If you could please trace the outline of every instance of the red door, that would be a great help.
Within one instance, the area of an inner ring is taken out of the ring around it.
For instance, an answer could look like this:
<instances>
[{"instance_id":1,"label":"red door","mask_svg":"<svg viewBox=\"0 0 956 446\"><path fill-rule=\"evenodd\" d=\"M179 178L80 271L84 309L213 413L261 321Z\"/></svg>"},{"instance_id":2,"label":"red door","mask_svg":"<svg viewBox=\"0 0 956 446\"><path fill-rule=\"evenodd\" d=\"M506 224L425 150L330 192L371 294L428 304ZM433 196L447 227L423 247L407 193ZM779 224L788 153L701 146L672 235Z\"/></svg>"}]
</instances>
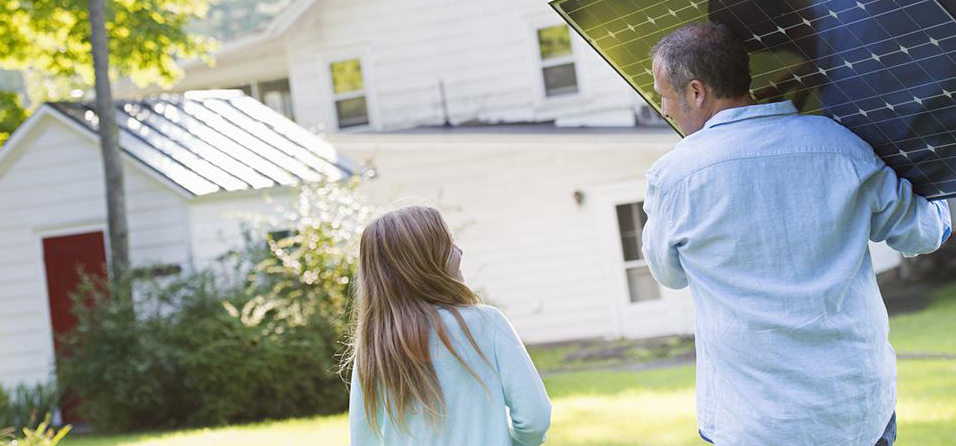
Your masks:
<instances>
[{"instance_id":1,"label":"red door","mask_svg":"<svg viewBox=\"0 0 956 446\"><path fill-rule=\"evenodd\" d=\"M57 352L61 350L59 335L74 329L78 321L71 311L72 303L70 296L80 282L80 276L78 272L81 267L86 274L106 278L106 251L102 231L48 238L43 239L43 247L51 321L54 335L54 345ZM76 401L67 402L68 398L62 404L64 422L81 422L72 409Z\"/></svg>"}]
</instances>

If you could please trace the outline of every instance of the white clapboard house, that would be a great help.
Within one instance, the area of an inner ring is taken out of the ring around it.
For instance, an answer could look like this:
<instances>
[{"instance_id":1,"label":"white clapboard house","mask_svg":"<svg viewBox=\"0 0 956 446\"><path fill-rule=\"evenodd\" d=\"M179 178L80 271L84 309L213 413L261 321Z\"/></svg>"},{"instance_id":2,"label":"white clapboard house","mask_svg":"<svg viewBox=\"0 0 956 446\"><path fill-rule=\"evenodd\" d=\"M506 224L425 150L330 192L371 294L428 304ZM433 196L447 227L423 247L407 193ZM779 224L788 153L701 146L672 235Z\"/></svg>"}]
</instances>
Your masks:
<instances>
[{"instance_id":1,"label":"white clapboard house","mask_svg":"<svg viewBox=\"0 0 956 446\"><path fill-rule=\"evenodd\" d=\"M148 265L160 273L175 273L211 260L233 248L241 247L242 221L235 217L242 213L267 215L276 212L275 204L267 203L265 196L279 200L292 197L292 184L322 178L339 179L351 177L359 168L338 153L328 143L238 91L192 93L143 101L121 101L115 106L124 175L131 258L134 267ZM19 383L45 382L53 375L55 334L71 329L77 321L71 316L69 295L78 282L77 265L91 273L105 274L101 266L108 261L105 182L95 114L87 103L54 103L41 106L12 136L0 150L0 385L8 388Z\"/></svg>"},{"instance_id":2,"label":"white clapboard house","mask_svg":"<svg viewBox=\"0 0 956 446\"><path fill-rule=\"evenodd\" d=\"M675 133L664 126L642 99L541 0L406 0L296 0L270 24L256 33L222 45L211 67L199 61L184 62L185 77L171 91L239 89L314 133L326 135L322 146L330 158L341 152L378 173L363 189L377 205L411 197L437 205L444 211L464 252L463 271L469 284L507 313L527 342L540 343L592 338L647 337L693 333L693 306L688 292L663 289L653 281L640 255L644 172L678 141ZM162 192L154 169L142 169L126 188L133 197L149 184L167 200L130 205L134 260L154 255L171 264L203 261L238 240L238 224L223 222L241 210L264 208L255 186L233 185L239 190L195 194ZM33 329L34 342L52 343L41 253L43 239L77 232L50 222L44 215L95 210L65 199L61 213L46 207L28 222L0 220L0 229L25 233L15 256L32 256L32 264L0 257L0 279L33 280L0 294L14 308L29 308L46 327ZM52 345L38 356L35 349L21 349L33 360L8 373L0 364L0 375L10 380L36 376L48 367ZM60 149L67 137L61 131L35 133L37 151ZM0 204L12 194L18 203L42 201L6 191L5 181L19 169L0 163ZM883 246L874 246L874 261L881 272L899 265L899 255ZM127 82L118 86L116 95L133 99L164 93L157 88L139 88ZM35 118L57 123L70 114L49 107ZM85 229L102 229L102 206ZM210 149L232 150L229 140L209 141ZM232 172L218 160L208 159L208 167ZM176 241L178 249L163 245L161 234ZM90 190L102 204L101 182ZM67 187L67 176L58 174L55 183ZM277 168L298 176L290 167L276 161ZM350 172L357 168L343 161L337 164ZM11 329L11 335L24 336L25 330ZM92 151L96 141L85 141Z\"/></svg>"},{"instance_id":3,"label":"white clapboard house","mask_svg":"<svg viewBox=\"0 0 956 446\"><path fill-rule=\"evenodd\" d=\"M185 76L172 90L238 88L314 132L321 133L337 150L374 169L378 176L363 188L377 205L412 196L435 204L444 210L464 250L463 271L469 283L508 314L526 341L536 343L590 338L645 337L692 333L694 317L690 294L662 289L651 278L640 254L644 172L679 140L634 91L541 0L405 0L296 0L268 26L253 34L222 45L211 67L197 60L184 63ZM876 266L881 272L899 264L899 255L882 245L874 248ZM118 89L121 96L142 97L162 92L156 87L140 88L127 82Z\"/></svg>"}]
</instances>

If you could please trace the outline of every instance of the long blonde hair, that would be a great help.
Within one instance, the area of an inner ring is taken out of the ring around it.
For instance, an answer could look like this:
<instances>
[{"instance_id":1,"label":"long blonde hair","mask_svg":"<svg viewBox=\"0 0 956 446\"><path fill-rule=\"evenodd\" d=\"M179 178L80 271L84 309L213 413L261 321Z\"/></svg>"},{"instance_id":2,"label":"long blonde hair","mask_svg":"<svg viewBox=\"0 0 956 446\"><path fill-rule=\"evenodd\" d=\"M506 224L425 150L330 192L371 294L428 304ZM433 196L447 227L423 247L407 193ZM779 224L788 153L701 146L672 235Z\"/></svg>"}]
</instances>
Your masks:
<instances>
[{"instance_id":1,"label":"long blonde hair","mask_svg":"<svg viewBox=\"0 0 956 446\"><path fill-rule=\"evenodd\" d=\"M430 356L429 345L430 331L434 330L442 343L475 379L482 382L454 348L442 323L436 307L448 310L456 319L471 344L483 359L487 359L477 345L456 307L481 303L481 299L447 269L454 245L450 232L438 210L424 206L410 206L389 212L375 219L365 228L361 237L356 300L353 315L353 330L347 362L353 365L364 393L365 415L373 432L379 432L377 410L383 404L385 412L398 429L407 430L405 416L412 408L420 408L431 423L438 424L445 409L443 393Z\"/></svg>"}]
</instances>

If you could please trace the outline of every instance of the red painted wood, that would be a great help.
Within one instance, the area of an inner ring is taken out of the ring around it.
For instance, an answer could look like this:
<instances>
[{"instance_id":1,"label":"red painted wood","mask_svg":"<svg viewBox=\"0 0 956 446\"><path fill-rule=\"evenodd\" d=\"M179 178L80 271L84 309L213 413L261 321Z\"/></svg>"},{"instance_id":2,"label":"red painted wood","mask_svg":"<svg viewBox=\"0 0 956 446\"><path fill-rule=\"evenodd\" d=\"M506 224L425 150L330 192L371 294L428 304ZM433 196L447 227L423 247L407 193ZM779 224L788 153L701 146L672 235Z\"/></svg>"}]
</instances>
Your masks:
<instances>
[{"instance_id":1,"label":"red painted wood","mask_svg":"<svg viewBox=\"0 0 956 446\"><path fill-rule=\"evenodd\" d=\"M59 355L63 353L59 338L60 334L74 330L78 321L72 312L72 300L70 296L80 282L80 268L87 274L107 278L106 253L103 232L91 232L43 239L43 247L51 321L54 334L54 346ZM65 396L62 409L64 421L70 423L82 422L73 409L77 401Z\"/></svg>"}]
</instances>

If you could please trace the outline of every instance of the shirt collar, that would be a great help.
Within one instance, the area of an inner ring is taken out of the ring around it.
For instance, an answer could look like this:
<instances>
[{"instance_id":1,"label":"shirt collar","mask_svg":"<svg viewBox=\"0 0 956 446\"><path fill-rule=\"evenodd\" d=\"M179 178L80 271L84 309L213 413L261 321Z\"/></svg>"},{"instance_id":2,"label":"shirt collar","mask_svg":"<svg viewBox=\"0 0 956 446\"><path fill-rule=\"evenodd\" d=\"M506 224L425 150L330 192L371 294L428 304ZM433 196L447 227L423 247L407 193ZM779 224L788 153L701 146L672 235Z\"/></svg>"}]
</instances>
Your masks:
<instances>
[{"instance_id":1,"label":"shirt collar","mask_svg":"<svg viewBox=\"0 0 956 446\"><path fill-rule=\"evenodd\" d=\"M706 122L704 128L709 128L720 125L756 118L795 114L799 112L791 101L787 101L746 106L722 110L716 114Z\"/></svg>"}]
</instances>

